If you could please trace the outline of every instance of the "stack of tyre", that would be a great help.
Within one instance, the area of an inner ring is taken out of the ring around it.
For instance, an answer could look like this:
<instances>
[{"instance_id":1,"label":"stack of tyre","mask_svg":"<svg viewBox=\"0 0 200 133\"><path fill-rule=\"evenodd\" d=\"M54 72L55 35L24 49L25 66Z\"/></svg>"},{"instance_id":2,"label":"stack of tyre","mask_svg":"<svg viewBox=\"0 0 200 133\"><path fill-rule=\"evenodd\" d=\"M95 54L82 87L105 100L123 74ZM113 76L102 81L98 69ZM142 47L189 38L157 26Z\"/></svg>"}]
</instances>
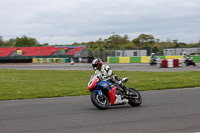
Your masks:
<instances>
[{"instance_id":1,"label":"stack of tyre","mask_svg":"<svg viewBox=\"0 0 200 133\"><path fill-rule=\"evenodd\" d=\"M167 68L168 67L178 67L182 66L182 59L162 59L161 62L158 63L157 67Z\"/></svg>"}]
</instances>

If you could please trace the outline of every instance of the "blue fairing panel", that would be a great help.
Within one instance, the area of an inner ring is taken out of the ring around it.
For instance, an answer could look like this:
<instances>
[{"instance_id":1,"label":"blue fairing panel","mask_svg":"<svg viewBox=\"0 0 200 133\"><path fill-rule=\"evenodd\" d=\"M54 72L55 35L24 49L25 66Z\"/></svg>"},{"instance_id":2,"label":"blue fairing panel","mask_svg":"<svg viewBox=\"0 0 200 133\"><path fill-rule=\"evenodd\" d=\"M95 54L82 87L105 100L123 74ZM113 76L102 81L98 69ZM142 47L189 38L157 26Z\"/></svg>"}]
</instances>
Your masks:
<instances>
[{"instance_id":1,"label":"blue fairing panel","mask_svg":"<svg viewBox=\"0 0 200 133\"><path fill-rule=\"evenodd\" d=\"M101 88L105 88L109 86L109 84L112 84L110 82L106 81L103 81L99 82L97 86Z\"/></svg>"},{"instance_id":2,"label":"blue fairing panel","mask_svg":"<svg viewBox=\"0 0 200 133\"><path fill-rule=\"evenodd\" d=\"M97 92L100 97L101 97L102 94L100 93L102 93L101 90L95 90L91 92Z\"/></svg>"}]
</instances>

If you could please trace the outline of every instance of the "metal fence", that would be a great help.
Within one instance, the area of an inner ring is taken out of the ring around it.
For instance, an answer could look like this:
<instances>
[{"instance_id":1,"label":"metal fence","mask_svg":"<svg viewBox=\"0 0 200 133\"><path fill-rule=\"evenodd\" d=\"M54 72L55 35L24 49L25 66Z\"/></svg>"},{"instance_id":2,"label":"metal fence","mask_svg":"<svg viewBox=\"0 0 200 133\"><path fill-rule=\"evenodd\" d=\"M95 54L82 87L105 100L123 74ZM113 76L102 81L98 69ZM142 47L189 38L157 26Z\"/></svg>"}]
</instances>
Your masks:
<instances>
[{"instance_id":1,"label":"metal fence","mask_svg":"<svg viewBox=\"0 0 200 133\"><path fill-rule=\"evenodd\" d=\"M77 57L90 57L101 58L103 62L106 62L107 61L107 57L109 56L113 56L114 58L115 54L115 50L90 50L92 51L88 50L85 50L80 53L81 54L74 55L75 59Z\"/></svg>"}]
</instances>

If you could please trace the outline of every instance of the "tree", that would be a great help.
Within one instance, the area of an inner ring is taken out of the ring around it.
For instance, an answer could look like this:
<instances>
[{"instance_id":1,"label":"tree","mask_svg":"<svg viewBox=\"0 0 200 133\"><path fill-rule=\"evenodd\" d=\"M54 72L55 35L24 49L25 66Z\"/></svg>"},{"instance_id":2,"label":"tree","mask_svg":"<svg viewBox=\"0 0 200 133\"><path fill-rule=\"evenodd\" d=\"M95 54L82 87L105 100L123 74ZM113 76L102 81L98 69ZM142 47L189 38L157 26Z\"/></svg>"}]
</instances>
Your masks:
<instances>
[{"instance_id":1,"label":"tree","mask_svg":"<svg viewBox=\"0 0 200 133\"><path fill-rule=\"evenodd\" d=\"M123 37L119 35L115 34L111 36L107 39L105 39L106 44L122 45L126 44L130 42L128 39L128 35L124 35Z\"/></svg>"},{"instance_id":2,"label":"tree","mask_svg":"<svg viewBox=\"0 0 200 133\"><path fill-rule=\"evenodd\" d=\"M14 46L16 41L15 39L9 39L9 40L5 42L5 45L8 47Z\"/></svg>"},{"instance_id":3,"label":"tree","mask_svg":"<svg viewBox=\"0 0 200 133\"><path fill-rule=\"evenodd\" d=\"M149 45L151 49L150 53L154 52L153 51L153 47L156 42L156 39L152 36L154 35L148 35L147 38L148 45Z\"/></svg>"},{"instance_id":4,"label":"tree","mask_svg":"<svg viewBox=\"0 0 200 133\"><path fill-rule=\"evenodd\" d=\"M125 36L121 38L122 44L128 44L130 41L127 39L129 38L128 35L123 35Z\"/></svg>"},{"instance_id":5,"label":"tree","mask_svg":"<svg viewBox=\"0 0 200 133\"><path fill-rule=\"evenodd\" d=\"M29 37L24 36L20 38L18 36L15 40L15 42L14 46L17 47L28 46L29 47L34 46L38 46L39 45L38 41L34 38L31 38Z\"/></svg>"},{"instance_id":6,"label":"tree","mask_svg":"<svg viewBox=\"0 0 200 133\"><path fill-rule=\"evenodd\" d=\"M114 36L110 36L108 39L111 43L116 45L120 45L121 43L120 44L121 36L119 35L112 35Z\"/></svg>"},{"instance_id":7,"label":"tree","mask_svg":"<svg viewBox=\"0 0 200 133\"><path fill-rule=\"evenodd\" d=\"M2 36L0 34L0 47L4 45L4 41Z\"/></svg>"},{"instance_id":8,"label":"tree","mask_svg":"<svg viewBox=\"0 0 200 133\"><path fill-rule=\"evenodd\" d=\"M136 45L135 46L138 48L141 48L140 42L138 38L136 38L132 40L132 43Z\"/></svg>"},{"instance_id":9,"label":"tree","mask_svg":"<svg viewBox=\"0 0 200 133\"><path fill-rule=\"evenodd\" d=\"M152 44L155 43L155 37L154 39L153 35L140 34L137 38L133 39L132 42L138 46L136 47L142 48L146 46L147 48L148 46L148 44Z\"/></svg>"},{"instance_id":10,"label":"tree","mask_svg":"<svg viewBox=\"0 0 200 133\"><path fill-rule=\"evenodd\" d=\"M41 46L48 46L50 44L47 43L43 43L45 44L41 44Z\"/></svg>"},{"instance_id":11,"label":"tree","mask_svg":"<svg viewBox=\"0 0 200 133\"><path fill-rule=\"evenodd\" d=\"M148 53L152 53L154 44L156 43L156 39L152 36L154 35L141 34L136 38L131 41L135 44L136 47L140 49L141 48L147 48L148 52Z\"/></svg>"},{"instance_id":12,"label":"tree","mask_svg":"<svg viewBox=\"0 0 200 133\"><path fill-rule=\"evenodd\" d=\"M198 45L199 48L200 46L200 38L197 45Z\"/></svg>"},{"instance_id":13,"label":"tree","mask_svg":"<svg viewBox=\"0 0 200 133\"><path fill-rule=\"evenodd\" d=\"M176 42L179 40L176 39L172 41L174 42L173 43L175 47L179 47L179 44Z\"/></svg>"},{"instance_id":14,"label":"tree","mask_svg":"<svg viewBox=\"0 0 200 133\"><path fill-rule=\"evenodd\" d=\"M124 45L125 50L126 49L134 49L135 47L135 45L131 42Z\"/></svg>"}]
</instances>

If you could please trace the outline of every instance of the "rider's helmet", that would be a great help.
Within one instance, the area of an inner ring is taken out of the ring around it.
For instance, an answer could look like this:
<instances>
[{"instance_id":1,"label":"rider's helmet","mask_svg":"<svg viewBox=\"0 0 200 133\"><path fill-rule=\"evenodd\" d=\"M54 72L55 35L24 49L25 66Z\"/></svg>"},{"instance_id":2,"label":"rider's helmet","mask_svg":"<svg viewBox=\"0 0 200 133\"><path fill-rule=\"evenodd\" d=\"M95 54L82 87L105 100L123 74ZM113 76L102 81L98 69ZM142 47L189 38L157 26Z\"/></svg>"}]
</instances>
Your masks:
<instances>
[{"instance_id":1,"label":"rider's helmet","mask_svg":"<svg viewBox=\"0 0 200 133\"><path fill-rule=\"evenodd\" d=\"M155 55L155 53L151 53L151 57L152 59Z\"/></svg>"},{"instance_id":2,"label":"rider's helmet","mask_svg":"<svg viewBox=\"0 0 200 133\"><path fill-rule=\"evenodd\" d=\"M101 68L102 64L103 64L101 59L99 58L97 58L92 61L92 66L94 70L101 70Z\"/></svg>"}]
</instances>

